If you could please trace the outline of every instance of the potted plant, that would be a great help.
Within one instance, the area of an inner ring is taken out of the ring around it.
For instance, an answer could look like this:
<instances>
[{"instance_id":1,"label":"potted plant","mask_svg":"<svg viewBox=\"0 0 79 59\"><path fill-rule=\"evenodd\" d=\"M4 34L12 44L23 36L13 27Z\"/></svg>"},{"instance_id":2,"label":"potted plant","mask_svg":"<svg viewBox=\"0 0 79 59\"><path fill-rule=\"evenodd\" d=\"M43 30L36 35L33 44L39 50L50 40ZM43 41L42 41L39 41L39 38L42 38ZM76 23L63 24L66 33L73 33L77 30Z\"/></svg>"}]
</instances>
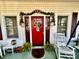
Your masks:
<instances>
[{"instance_id":1,"label":"potted plant","mask_svg":"<svg viewBox=\"0 0 79 59\"><path fill-rule=\"evenodd\" d=\"M55 52L54 44L51 44L47 42L44 47L46 51L50 52L54 51Z\"/></svg>"},{"instance_id":2,"label":"potted plant","mask_svg":"<svg viewBox=\"0 0 79 59\"><path fill-rule=\"evenodd\" d=\"M31 49L31 44L29 42L25 42L22 47L22 51L24 52L25 51L30 51Z\"/></svg>"},{"instance_id":3,"label":"potted plant","mask_svg":"<svg viewBox=\"0 0 79 59\"><path fill-rule=\"evenodd\" d=\"M53 54L57 57L55 58L58 59L56 53L55 49L55 45L48 42L44 45L45 50L48 52L55 53Z\"/></svg>"}]
</instances>

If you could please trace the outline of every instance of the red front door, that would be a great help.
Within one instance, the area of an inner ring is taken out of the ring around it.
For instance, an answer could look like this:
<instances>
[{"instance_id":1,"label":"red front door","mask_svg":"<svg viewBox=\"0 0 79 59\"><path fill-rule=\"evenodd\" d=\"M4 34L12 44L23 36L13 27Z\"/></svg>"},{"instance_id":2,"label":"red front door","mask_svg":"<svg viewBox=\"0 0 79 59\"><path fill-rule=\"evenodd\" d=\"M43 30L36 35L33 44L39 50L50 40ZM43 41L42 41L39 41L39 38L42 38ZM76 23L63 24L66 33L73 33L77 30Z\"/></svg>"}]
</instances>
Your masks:
<instances>
[{"instance_id":1,"label":"red front door","mask_svg":"<svg viewBox=\"0 0 79 59\"><path fill-rule=\"evenodd\" d=\"M44 31L44 16L31 16L31 21L32 33L32 45L35 46L43 46L44 42L44 33L43 35Z\"/></svg>"}]
</instances>

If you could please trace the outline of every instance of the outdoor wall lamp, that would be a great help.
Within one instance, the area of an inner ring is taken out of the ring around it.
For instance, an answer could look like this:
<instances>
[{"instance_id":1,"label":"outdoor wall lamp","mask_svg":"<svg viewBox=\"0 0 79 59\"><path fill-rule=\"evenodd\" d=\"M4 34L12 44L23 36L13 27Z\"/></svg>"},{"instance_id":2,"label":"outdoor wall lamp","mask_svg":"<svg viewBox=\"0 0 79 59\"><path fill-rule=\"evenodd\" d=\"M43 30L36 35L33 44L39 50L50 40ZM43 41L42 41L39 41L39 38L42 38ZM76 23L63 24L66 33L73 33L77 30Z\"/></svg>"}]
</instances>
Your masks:
<instances>
[{"instance_id":1,"label":"outdoor wall lamp","mask_svg":"<svg viewBox=\"0 0 79 59\"><path fill-rule=\"evenodd\" d=\"M51 26L55 25L55 21L54 16L51 15L50 18L50 26Z\"/></svg>"},{"instance_id":2,"label":"outdoor wall lamp","mask_svg":"<svg viewBox=\"0 0 79 59\"><path fill-rule=\"evenodd\" d=\"M23 28L24 26L23 15L20 15L20 24Z\"/></svg>"}]
</instances>

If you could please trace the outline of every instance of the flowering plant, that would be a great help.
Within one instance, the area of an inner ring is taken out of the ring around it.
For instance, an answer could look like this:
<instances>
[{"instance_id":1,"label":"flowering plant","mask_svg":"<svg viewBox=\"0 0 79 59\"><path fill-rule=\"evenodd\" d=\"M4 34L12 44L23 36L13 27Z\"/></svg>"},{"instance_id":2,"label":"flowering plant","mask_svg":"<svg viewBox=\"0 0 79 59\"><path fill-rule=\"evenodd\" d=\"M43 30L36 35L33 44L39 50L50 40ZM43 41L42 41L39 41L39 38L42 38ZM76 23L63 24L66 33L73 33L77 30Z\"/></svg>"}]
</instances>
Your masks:
<instances>
[{"instance_id":1,"label":"flowering plant","mask_svg":"<svg viewBox=\"0 0 79 59\"><path fill-rule=\"evenodd\" d=\"M23 44L22 49L23 47L22 51L30 51L31 49L31 44L28 42L27 42Z\"/></svg>"},{"instance_id":2,"label":"flowering plant","mask_svg":"<svg viewBox=\"0 0 79 59\"><path fill-rule=\"evenodd\" d=\"M47 43L44 47L45 47L45 50L50 52L53 51L55 52L54 44Z\"/></svg>"}]
</instances>

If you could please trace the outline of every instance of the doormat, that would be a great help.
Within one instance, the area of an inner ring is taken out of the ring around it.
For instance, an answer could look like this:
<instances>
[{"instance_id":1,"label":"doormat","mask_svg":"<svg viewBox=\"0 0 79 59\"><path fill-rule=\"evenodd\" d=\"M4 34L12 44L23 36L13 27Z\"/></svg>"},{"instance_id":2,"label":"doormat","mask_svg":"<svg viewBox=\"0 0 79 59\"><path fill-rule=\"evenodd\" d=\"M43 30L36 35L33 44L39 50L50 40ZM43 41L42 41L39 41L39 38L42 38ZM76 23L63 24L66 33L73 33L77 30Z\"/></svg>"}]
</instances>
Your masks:
<instances>
[{"instance_id":1,"label":"doormat","mask_svg":"<svg viewBox=\"0 0 79 59\"><path fill-rule=\"evenodd\" d=\"M32 49L32 56L35 58L39 58L43 57L45 53L44 48L41 48L37 49Z\"/></svg>"}]
</instances>

